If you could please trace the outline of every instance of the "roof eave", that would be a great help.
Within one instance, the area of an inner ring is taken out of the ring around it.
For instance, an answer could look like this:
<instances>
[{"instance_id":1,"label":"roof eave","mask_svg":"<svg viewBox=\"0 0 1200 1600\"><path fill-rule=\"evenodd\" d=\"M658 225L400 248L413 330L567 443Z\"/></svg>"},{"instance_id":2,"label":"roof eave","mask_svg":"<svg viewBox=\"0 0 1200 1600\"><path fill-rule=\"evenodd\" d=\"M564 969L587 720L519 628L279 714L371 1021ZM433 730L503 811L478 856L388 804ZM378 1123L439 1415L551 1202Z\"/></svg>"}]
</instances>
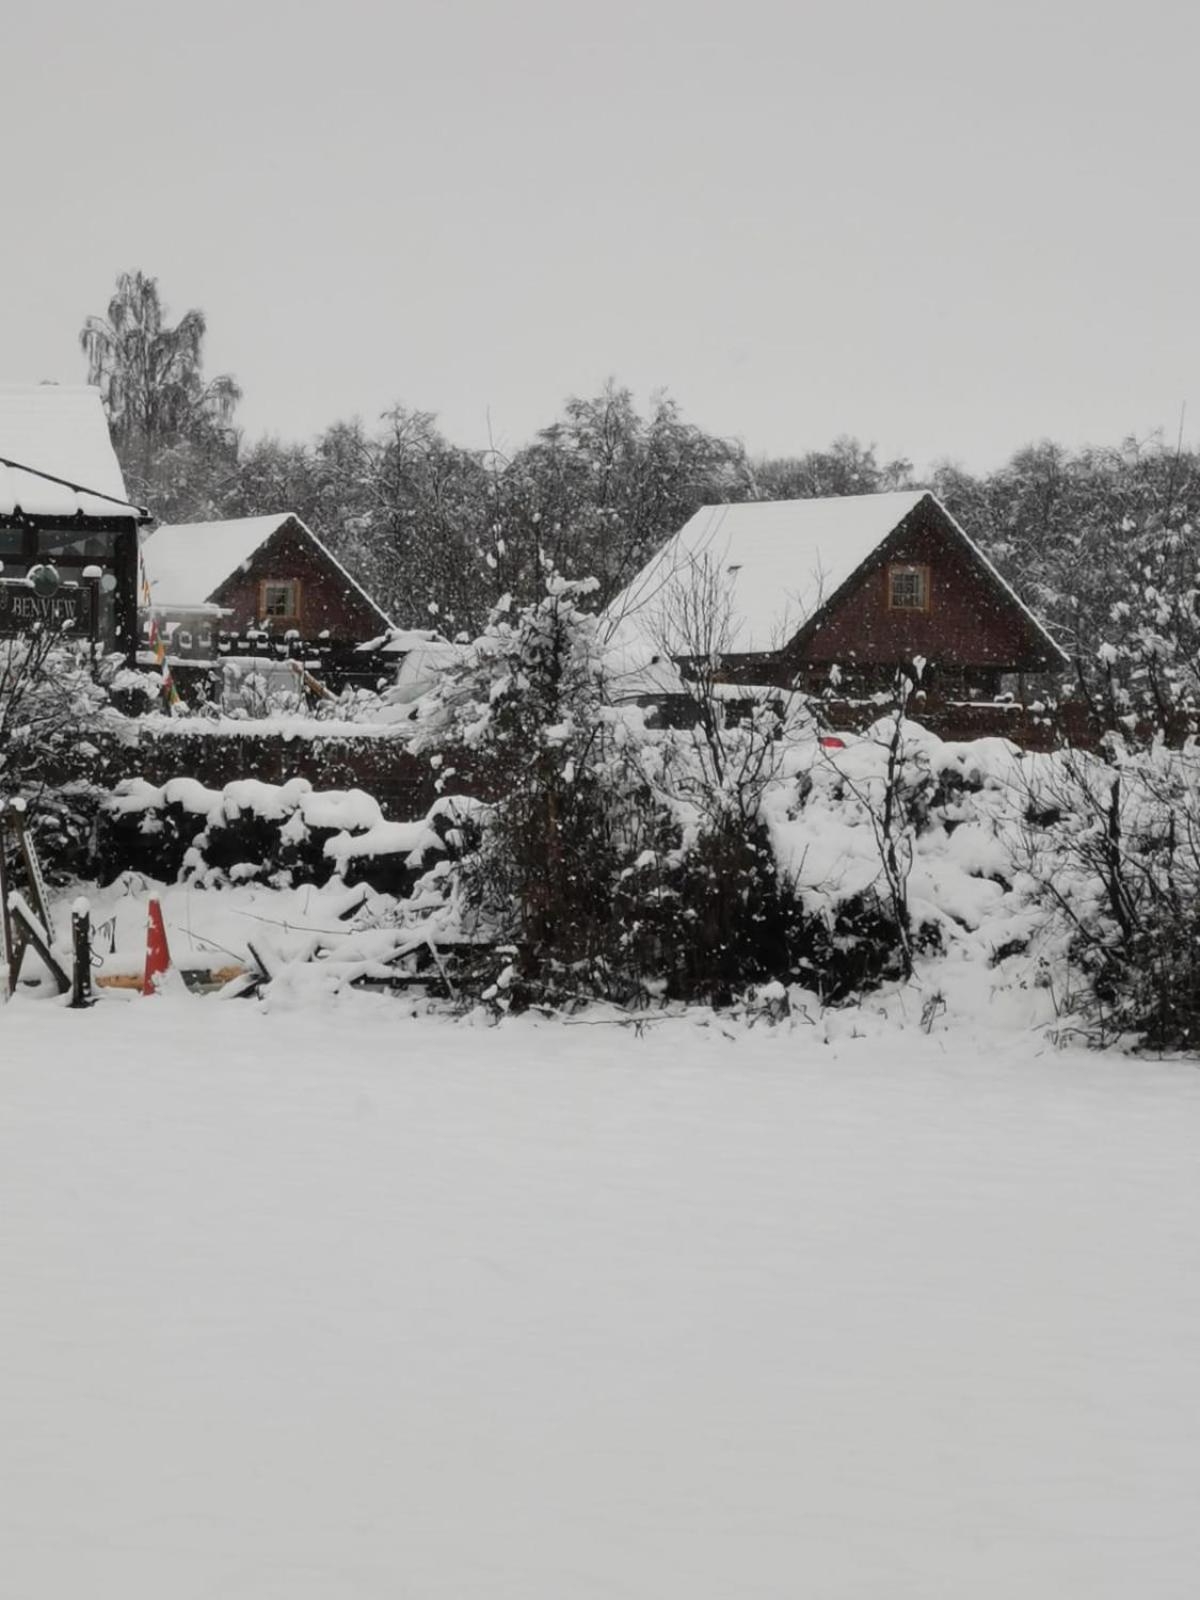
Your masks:
<instances>
[{"instance_id":1,"label":"roof eave","mask_svg":"<svg viewBox=\"0 0 1200 1600\"><path fill-rule=\"evenodd\" d=\"M17 506L10 512L0 512L0 528L29 528L39 531L67 531L78 527L81 531L106 532L131 531L153 520L142 508L130 506L128 515L115 514L99 517L83 512L78 512L67 515L26 514Z\"/></svg>"}]
</instances>

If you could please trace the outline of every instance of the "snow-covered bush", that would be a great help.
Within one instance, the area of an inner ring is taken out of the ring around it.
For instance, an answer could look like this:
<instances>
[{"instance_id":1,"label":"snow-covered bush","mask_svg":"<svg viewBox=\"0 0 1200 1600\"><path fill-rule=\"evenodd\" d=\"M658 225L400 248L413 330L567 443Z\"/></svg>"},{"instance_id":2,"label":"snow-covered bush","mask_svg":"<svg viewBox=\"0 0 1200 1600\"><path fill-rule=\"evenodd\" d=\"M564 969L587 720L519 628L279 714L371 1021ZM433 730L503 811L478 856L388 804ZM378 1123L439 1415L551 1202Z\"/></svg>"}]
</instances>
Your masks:
<instances>
[{"instance_id":1,"label":"snow-covered bush","mask_svg":"<svg viewBox=\"0 0 1200 1600\"><path fill-rule=\"evenodd\" d=\"M1190 523L1158 514L1140 524L1128 515L1121 522L1102 574L1108 613L1101 618L1102 637L1092 647L1077 650L1074 664L1078 690L1101 730L1119 731L1127 744L1151 742L1160 733L1176 744L1200 728L1200 534Z\"/></svg>"},{"instance_id":2,"label":"snow-covered bush","mask_svg":"<svg viewBox=\"0 0 1200 1600\"><path fill-rule=\"evenodd\" d=\"M815 748L815 728L803 706L786 696L729 710L731 704L700 678L690 685L694 712L691 725L643 733L628 752L656 820L654 844L623 870L618 891L621 956L646 988L672 997L726 1005L752 986L779 980L808 982L814 972L827 972L829 949L824 924L805 913L793 876L780 865L766 822L767 798L779 790L789 752L799 743Z\"/></svg>"},{"instance_id":3,"label":"snow-covered bush","mask_svg":"<svg viewBox=\"0 0 1200 1600\"><path fill-rule=\"evenodd\" d=\"M779 869L795 883L797 896L824 936L813 939L806 984L826 1000L846 999L886 980L908 978L918 958L944 948L962 929L975 930L984 922L996 875L1009 868L1007 849L995 839L1015 814L1007 783L1016 752L1002 740L948 745L905 717L901 707L843 748L827 749L815 738L796 740L787 750L784 771L765 796L764 811Z\"/></svg>"},{"instance_id":4,"label":"snow-covered bush","mask_svg":"<svg viewBox=\"0 0 1200 1600\"><path fill-rule=\"evenodd\" d=\"M477 846L457 868L463 904L476 936L516 951L505 963L500 997L506 1005L599 994L622 1002L646 994L727 1004L744 990L776 981L799 982L839 996L897 966L908 930L898 935L895 906L863 892L834 919L806 907L791 868L781 865L768 824L767 798L790 783L784 768L796 742L817 749L812 720L778 705L761 705L729 718L719 695L699 687L692 726L652 730L640 710L610 705L597 623L578 603L590 587L551 577L544 600L525 608L499 607L484 633L420 707L411 748L438 764L448 794L464 770L492 797ZM868 836L879 876L878 839Z\"/></svg>"},{"instance_id":5,"label":"snow-covered bush","mask_svg":"<svg viewBox=\"0 0 1200 1600\"><path fill-rule=\"evenodd\" d=\"M749 988L783 978L817 988L810 980L815 967L824 967L825 942L819 921L807 915L792 883L781 873L765 826L755 819L736 822L728 815L715 826L687 831L681 841L670 845L670 829L662 829L667 848L646 851L622 873L614 898L618 928L616 960L645 993L726 1005Z\"/></svg>"},{"instance_id":6,"label":"snow-covered bush","mask_svg":"<svg viewBox=\"0 0 1200 1600\"><path fill-rule=\"evenodd\" d=\"M224 715L239 719L261 719L273 716L295 716L307 714L311 709L304 691L304 679L298 663L288 659L278 660L263 656L258 658L246 657L229 658L222 661L219 691L219 707Z\"/></svg>"},{"instance_id":7,"label":"snow-covered bush","mask_svg":"<svg viewBox=\"0 0 1200 1600\"><path fill-rule=\"evenodd\" d=\"M426 819L400 823L385 819L377 802L362 791L314 791L306 779L293 779L277 786L246 778L213 790L192 779L178 778L157 786L138 779L124 781L103 803L97 829L101 876L109 880L128 870L167 881L185 878L201 887L217 888L238 881L323 884L336 877L349 885L364 883L383 894L408 895L419 878L437 861L457 853L459 819L439 803Z\"/></svg>"},{"instance_id":8,"label":"snow-covered bush","mask_svg":"<svg viewBox=\"0 0 1200 1600\"><path fill-rule=\"evenodd\" d=\"M1174 751L1160 739L1146 749L1129 748L1116 739L1100 754L1068 750L1040 764L1030 784L1026 811L1025 862L1039 898L1063 921L1069 932L1072 963L1082 981L1073 1003L1087 1032L1098 1044L1129 1037L1149 1047L1195 1049L1200 1042L1200 752L1192 742Z\"/></svg>"},{"instance_id":9,"label":"snow-covered bush","mask_svg":"<svg viewBox=\"0 0 1200 1600\"><path fill-rule=\"evenodd\" d=\"M420 706L411 751L428 756L439 772L439 784L449 795L465 767L474 786L493 798L477 847L461 864L463 903L479 934L519 947L516 998L588 989L608 967L616 934L614 892L622 867L637 856L655 819L647 813L646 796L628 759L628 730L606 704L602 655L596 619L580 603L596 587L590 579L570 583L550 573L542 600L520 609L501 602L485 629Z\"/></svg>"},{"instance_id":10,"label":"snow-covered bush","mask_svg":"<svg viewBox=\"0 0 1200 1600\"><path fill-rule=\"evenodd\" d=\"M1026 863L1042 899L1068 927L1084 1023L1095 1038L1134 1037L1154 1047L1193 1046L1200 1026L1200 915L1194 910L1200 882L1200 786L1195 738L1200 730L1200 533L1170 503L1139 519L1127 514L1111 534L1102 579L1108 606L1099 623L1102 639L1092 652L1076 654L1077 684L1101 736L1095 753L1071 748L1029 770L1038 776L1027 805Z\"/></svg>"},{"instance_id":11,"label":"snow-covered bush","mask_svg":"<svg viewBox=\"0 0 1200 1600\"><path fill-rule=\"evenodd\" d=\"M42 781L56 753L83 735L97 720L109 699L89 660L87 647L65 643L48 631L36 631L20 637L0 640L0 789L12 793Z\"/></svg>"},{"instance_id":12,"label":"snow-covered bush","mask_svg":"<svg viewBox=\"0 0 1200 1600\"><path fill-rule=\"evenodd\" d=\"M44 869L50 882L60 882L89 870L100 791L92 783L63 777L89 750L89 736L121 730L127 720L112 702L115 695L139 700L153 691L145 675L127 671L118 656L96 663L87 644L69 642L48 631L40 630L13 639L0 639L0 797L25 799L29 829L41 850Z\"/></svg>"}]
</instances>

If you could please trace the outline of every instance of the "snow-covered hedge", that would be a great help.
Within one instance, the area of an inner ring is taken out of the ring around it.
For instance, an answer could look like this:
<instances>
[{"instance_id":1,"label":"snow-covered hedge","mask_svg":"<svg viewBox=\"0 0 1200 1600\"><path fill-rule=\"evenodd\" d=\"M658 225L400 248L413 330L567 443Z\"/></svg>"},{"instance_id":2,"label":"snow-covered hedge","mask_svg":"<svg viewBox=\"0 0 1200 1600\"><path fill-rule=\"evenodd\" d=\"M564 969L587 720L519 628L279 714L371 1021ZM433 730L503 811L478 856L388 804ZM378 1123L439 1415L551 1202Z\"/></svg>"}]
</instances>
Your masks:
<instances>
[{"instance_id":1,"label":"snow-covered hedge","mask_svg":"<svg viewBox=\"0 0 1200 1600\"><path fill-rule=\"evenodd\" d=\"M137 778L123 782L103 804L99 821L99 851L109 877L131 869L169 882L184 877L204 888L250 879L284 883L325 883L335 875L350 884L364 882L382 893L403 895L426 869L454 848L459 816L448 802L439 802L425 819L411 822L388 822L375 799L360 790L315 792L306 780L296 778L278 786L247 778L214 790L190 778L176 778L158 786Z\"/></svg>"}]
</instances>

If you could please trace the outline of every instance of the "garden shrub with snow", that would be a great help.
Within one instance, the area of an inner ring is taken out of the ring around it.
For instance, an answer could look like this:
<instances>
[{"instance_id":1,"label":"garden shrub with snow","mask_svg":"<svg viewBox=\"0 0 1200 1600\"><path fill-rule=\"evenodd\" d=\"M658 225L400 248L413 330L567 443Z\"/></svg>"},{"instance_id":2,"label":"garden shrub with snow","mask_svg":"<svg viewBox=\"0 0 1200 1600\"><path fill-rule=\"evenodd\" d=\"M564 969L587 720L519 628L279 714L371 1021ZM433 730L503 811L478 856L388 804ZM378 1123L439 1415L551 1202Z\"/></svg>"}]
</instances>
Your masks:
<instances>
[{"instance_id":1,"label":"garden shrub with snow","mask_svg":"<svg viewBox=\"0 0 1200 1600\"><path fill-rule=\"evenodd\" d=\"M1010 862L995 838L999 812L1011 827L1020 816L1012 779L1017 756L1002 740L979 747L944 746L898 714L837 756L821 747L811 719L765 707L734 725L717 705L699 705L694 728L654 729L639 709L609 704L597 622L580 607L581 587L552 577L544 601L515 613L502 606L461 663L419 707L413 747L439 764L449 789L460 761L490 776L494 794L477 845L456 866L463 916L479 936L511 950L496 999L507 1005L607 998L626 1003L650 995L723 1004L776 983L800 989L822 1001L841 1000L912 970L913 960L944 948L951 932L984 923ZM971 816L974 849L949 843Z\"/></svg>"},{"instance_id":2,"label":"garden shrub with snow","mask_svg":"<svg viewBox=\"0 0 1200 1600\"><path fill-rule=\"evenodd\" d=\"M87 873L93 860L94 832L102 794L94 783L83 781L62 782L60 768L65 758L93 751L88 740L100 733L121 733L129 724L115 700L148 698L154 691L146 675L127 670L118 656L96 661L89 646L43 630L0 641L0 799L23 799L31 833L44 852L48 880L54 884Z\"/></svg>"},{"instance_id":3,"label":"garden shrub with snow","mask_svg":"<svg viewBox=\"0 0 1200 1600\"><path fill-rule=\"evenodd\" d=\"M1113 739L1100 754L1069 750L1032 771L1022 848L1034 894L1049 915L1067 931L1072 1007L1085 1034L1101 1043L1132 1037L1155 1048L1195 1049L1200 1036L1200 754L1191 740L1176 751L1157 741L1139 751Z\"/></svg>"},{"instance_id":4,"label":"garden shrub with snow","mask_svg":"<svg viewBox=\"0 0 1200 1600\"><path fill-rule=\"evenodd\" d=\"M361 791L314 791L306 779L293 779L277 786L246 778L212 790L193 779L177 778L156 786L138 778L122 782L103 805L98 823L99 849L105 881L129 870L166 882L185 878L201 889L250 880L282 884L323 884L336 877L348 885L366 883L381 893L405 896L431 864L453 847L453 818L447 805L436 806L429 818L412 822L386 821L376 800Z\"/></svg>"}]
</instances>

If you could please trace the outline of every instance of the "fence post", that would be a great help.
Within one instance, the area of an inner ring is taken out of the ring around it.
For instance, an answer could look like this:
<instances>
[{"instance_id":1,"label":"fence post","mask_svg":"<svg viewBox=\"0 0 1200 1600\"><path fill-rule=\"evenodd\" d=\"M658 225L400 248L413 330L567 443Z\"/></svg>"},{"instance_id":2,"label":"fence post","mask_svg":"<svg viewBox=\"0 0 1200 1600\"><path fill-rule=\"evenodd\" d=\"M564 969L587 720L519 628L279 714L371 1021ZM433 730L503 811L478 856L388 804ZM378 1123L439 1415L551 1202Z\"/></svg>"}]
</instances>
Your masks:
<instances>
[{"instance_id":1,"label":"fence post","mask_svg":"<svg viewBox=\"0 0 1200 1600\"><path fill-rule=\"evenodd\" d=\"M93 1002L91 967L90 905L86 898L81 897L72 904L71 916L73 955L73 980L70 1007L76 1009L88 1008Z\"/></svg>"}]
</instances>

